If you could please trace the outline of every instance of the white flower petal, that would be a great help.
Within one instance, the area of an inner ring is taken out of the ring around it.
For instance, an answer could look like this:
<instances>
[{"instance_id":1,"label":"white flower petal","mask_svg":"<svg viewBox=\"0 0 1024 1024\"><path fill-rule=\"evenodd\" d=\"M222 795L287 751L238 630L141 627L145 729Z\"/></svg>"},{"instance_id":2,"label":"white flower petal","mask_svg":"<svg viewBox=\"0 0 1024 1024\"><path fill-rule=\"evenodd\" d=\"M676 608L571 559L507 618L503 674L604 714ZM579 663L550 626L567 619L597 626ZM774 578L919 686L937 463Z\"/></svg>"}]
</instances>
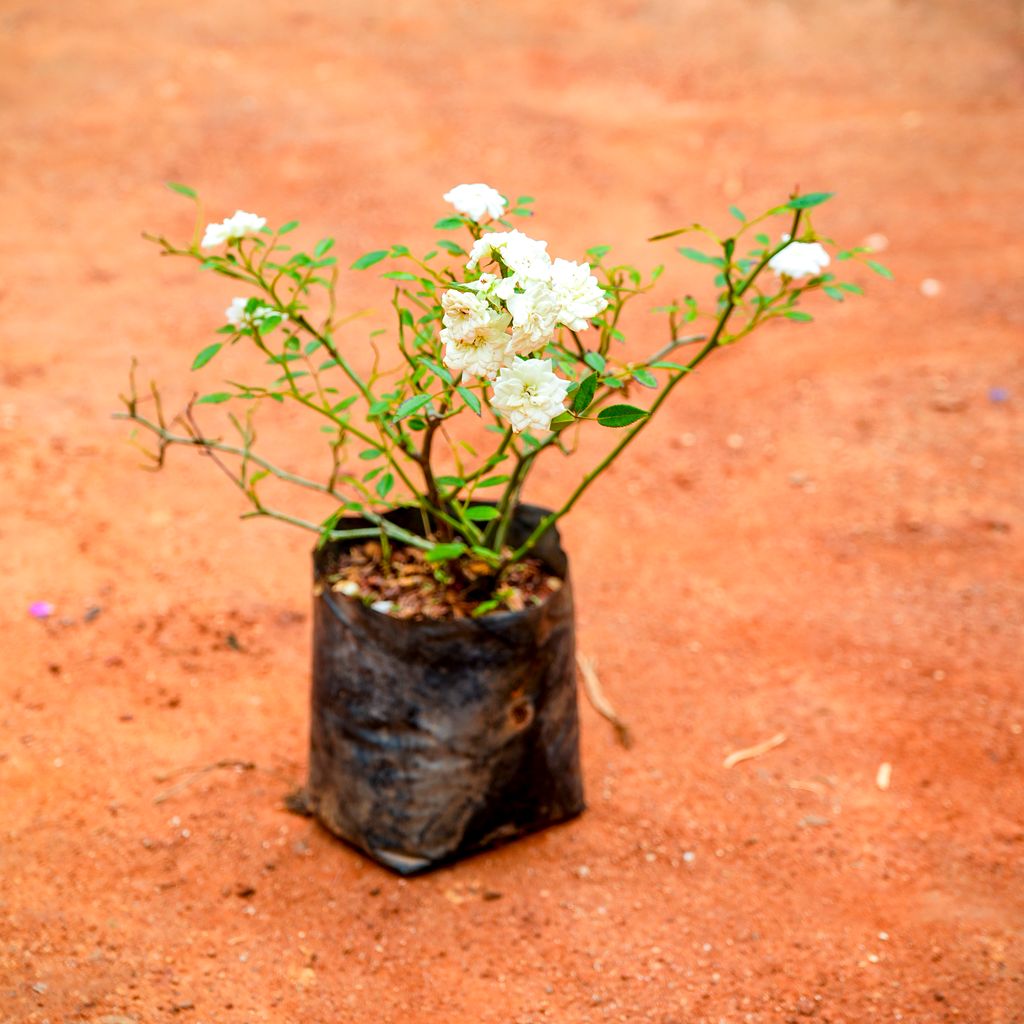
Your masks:
<instances>
[{"instance_id":1,"label":"white flower petal","mask_svg":"<svg viewBox=\"0 0 1024 1024\"><path fill-rule=\"evenodd\" d=\"M460 213L464 214L476 223L481 223L485 217L498 220L503 214L507 203L503 196L495 189L483 183L457 185L442 197Z\"/></svg>"},{"instance_id":2,"label":"white flower petal","mask_svg":"<svg viewBox=\"0 0 1024 1024\"><path fill-rule=\"evenodd\" d=\"M219 224L212 223L207 225L201 245L204 249L212 247L258 233L266 224L266 219L257 215L240 210L236 210L235 214Z\"/></svg>"},{"instance_id":3,"label":"white flower petal","mask_svg":"<svg viewBox=\"0 0 1024 1024\"><path fill-rule=\"evenodd\" d=\"M819 242L810 243L792 242L770 259L768 265L778 276L795 280L807 276L814 276L820 273L830 262L829 254ZM787 236L782 236L785 241Z\"/></svg>"},{"instance_id":4,"label":"white flower petal","mask_svg":"<svg viewBox=\"0 0 1024 1024\"><path fill-rule=\"evenodd\" d=\"M504 418L508 420L514 432L519 433L528 429L544 431L550 428L550 420L562 412L569 382L554 373L551 360L516 358L511 366L507 366L500 371L494 385L494 391L491 403L493 408Z\"/></svg>"}]
</instances>

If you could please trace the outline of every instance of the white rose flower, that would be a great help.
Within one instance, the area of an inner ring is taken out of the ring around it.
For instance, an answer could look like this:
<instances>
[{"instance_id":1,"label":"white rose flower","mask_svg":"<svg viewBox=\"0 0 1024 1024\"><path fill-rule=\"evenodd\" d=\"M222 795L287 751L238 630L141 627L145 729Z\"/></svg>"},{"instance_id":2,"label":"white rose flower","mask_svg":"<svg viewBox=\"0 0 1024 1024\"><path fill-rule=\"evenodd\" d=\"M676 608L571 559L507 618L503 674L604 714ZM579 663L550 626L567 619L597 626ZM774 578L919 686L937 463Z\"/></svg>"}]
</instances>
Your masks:
<instances>
[{"instance_id":1,"label":"white rose flower","mask_svg":"<svg viewBox=\"0 0 1024 1024\"><path fill-rule=\"evenodd\" d=\"M559 258L552 263L551 282L554 295L559 308L558 321L573 330L580 331L589 327L589 320L597 315L607 307L608 300L596 277L591 274L589 264L580 264Z\"/></svg>"},{"instance_id":2,"label":"white rose flower","mask_svg":"<svg viewBox=\"0 0 1024 1024\"><path fill-rule=\"evenodd\" d=\"M545 281L527 281L525 291L514 293L507 301L507 307L512 316L512 335L509 350L518 355L527 355L544 348L552 339L556 328L560 307L550 286Z\"/></svg>"},{"instance_id":3,"label":"white rose flower","mask_svg":"<svg viewBox=\"0 0 1024 1024\"><path fill-rule=\"evenodd\" d=\"M496 380L491 404L495 411L508 420L514 432L519 433L528 429L543 431L549 428L551 419L563 411L569 382L553 373L551 360L527 359L516 357L512 365L502 369Z\"/></svg>"},{"instance_id":4,"label":"white rose flower","mask_svg":"<svg viewBox=\"0 0 1024 1024\"><path fill-rule=\"evenodd\" d=\"M441 304L444 311L443 320L444 327L449 329L449 336L458 337L476 326L488 323L492 318L493 312L486 298L482 295L451 288L442 295Z\"/></svg>"},{"instance_id":5,"label":"white rose flower","mask_svg":"<svg viewBox=\"0 0 1024 1024\"><path fill-rule=\"evenodd\" d=\"M507 202L497 190L483 183L458 185L443 196L458 212L464 214L476 223L481 223L485 216L497 220L503 215Z\"/></svg>"},{"instance_id":6,"label":"white rose flower","mask_svg":"<svg viewBox=\"0 0 1024 1024\"><path fill-rule=\"evenodd\" d=\"M201 244L202 248L208 248L258 233L266 224L266 219L238 209L233 216L226 219L220 224L208 224Z\"/></svg>"},{"instance_id":7,"label":"white rose flower","mask_svg":"<svg viewBox=\"0 0 1024 1024\"><path fill-rule=\"evenodd\" d=\"M511 318L508 314L498 314L492 311L487 320L466 326L464 322L456 328L444 327L439 334L445 346L443 362L453 372L463 372L485 379L492 379L508 361L508 347L509 337L506 332Z\"/></svg>"},{"instance_id":8,"label":"white rose flower","mask_svg":"<svg viewBox=\"0 0 1024 1024\"><path fill-rule=\"evenodd\" d=\"M831 262L828 253L820 243L810 243L792 242L769 260L768 266L779 276L795 280L807 276L816 276ZM782 240L787 241L790 235L783 235Z\"/></svg>"},{"instance_id":9,"label":"white rose flower","mask_svg":"<svg viewBox=\"0 0 1024 1024\"><path fill-rule=\"evenodd\" d=\"M250 300L244 297L235 297L225 311L225 316L229 324L239 330L253 328L269 317L280 317L283 322L288 317L269 306L261 303L248 312L246 308Z\"/></svg>"},{"instance_id":10,"label":"white rose flower","mask_svg":"<svg viewBox=\"0 0 1024 1024\"><path fill-rule=\"evenodd\" d=\"M546 250L548 242L533 239L519 231L514 230L506 232L489 232L473 243L466 269L474 269L482 259L493 253L497 253L506 267L520 279L547 279L551 272L551 260Z\"/></svg>"}]
</instances>

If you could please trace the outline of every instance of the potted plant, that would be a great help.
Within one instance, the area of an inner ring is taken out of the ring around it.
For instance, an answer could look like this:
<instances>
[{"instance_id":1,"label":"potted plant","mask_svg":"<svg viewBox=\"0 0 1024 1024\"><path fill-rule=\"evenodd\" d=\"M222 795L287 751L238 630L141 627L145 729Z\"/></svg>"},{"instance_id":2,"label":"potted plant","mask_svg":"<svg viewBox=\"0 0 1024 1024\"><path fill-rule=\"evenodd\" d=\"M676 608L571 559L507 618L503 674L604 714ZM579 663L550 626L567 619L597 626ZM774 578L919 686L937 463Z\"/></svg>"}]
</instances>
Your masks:
<instances>
[{"instance_id":1,"label":"potted plant","mask_svg":"<svg viewBox=\"0 0 1024 1024\"><path fill-rule=\"evenodd\" d=\"M838 302L862 289L830 273L831 257L811 224L812 213L830 194L798 194L754 219L731 207L736 229L724 238L699 225L655 235L654 242L692 231L705 245L680 247L679 254L710 269L717 298L705 307L687 293L654 308L667 322L668 339L643 358L625 357L626 307L674 277L660 265L648 274L610 259L607 245L588 249L585 263L552 256L546 243L514 228L509 218L530 218L532 199L522 195L513 203L485 184L466 184L444 196L455 210L434 225L447 236L422 257L403 244L367 252L350 265L356 271L379 267L392 286L395 332L386 343L373 331L367 359L354 354L355 317L337 311L339 268L330 237L305 250L291 246L296 221L271 229L261 217L241 211L204 229L200 210L192 242L184 246L150 235L163 254L184 257L239 284L216 340L200 349L191 367L198 372L230 345L247 344L264 374L195 397L169 419L155 384L140 394L133 368L122 414L156 443L147 453L158 467L171 446L194 447L215 460L249 503L244 517L270 517L314 533L313 701L307 805L330 830L398 872L413 873L579 814L584 806L579 766L571 579L556 526L703 361L772 320L810 321L803 300L818 290ZM266 404L297 406L322 425L325 469L320 476L302 476L267 459L257 447L253 415ZM576 466L580 433L595 428L610 435L591 466L573 476L558 507L543 510L521 501L530 472L542 457L568 457L567 478ZM270 502L264 488L272 479L305 491L324 504L315 516ZM198 418L206 406L225 406L232 439L211 434ZM837 261L865 256L864 248L833 252ZM195 200L193 190L173 183L170 188Z\"/></svg>"}]
</instances>

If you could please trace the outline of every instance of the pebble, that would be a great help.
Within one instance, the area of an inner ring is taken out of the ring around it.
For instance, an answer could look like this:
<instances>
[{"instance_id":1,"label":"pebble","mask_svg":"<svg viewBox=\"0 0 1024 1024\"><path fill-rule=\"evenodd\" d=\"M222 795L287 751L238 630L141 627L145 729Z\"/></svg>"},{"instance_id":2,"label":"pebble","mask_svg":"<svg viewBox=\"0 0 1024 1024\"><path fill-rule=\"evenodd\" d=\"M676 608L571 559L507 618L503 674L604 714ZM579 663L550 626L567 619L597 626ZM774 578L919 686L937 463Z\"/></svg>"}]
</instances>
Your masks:
<instances>
[{"instance_id":1,"label":"pebble","mask_svg":"<svg viewBox=\"0 0 1024 1024\"><path fill-rule=\"evenodd\" d=\"M688 863L692 863L696 860L696 855L694 851L687 850L683 852L682 857L684 862Z\"/></svg>"},{"instance_id":2,"label":"pebble","mask_svg":"<svg viewBox=\"0 0 1024 1024\"><path fill-rule=\"evenodd\" d=\"M921 281L919 288L922 295L929 298L937 297L942 292L943 288L942 283L933 278L926 278Z\"/></svg>"},{"instance_id":3,"label":"pebble","mask_svg":"<svg viewBox=\"0 0 1024 1024\"><path fill-rule=\"evenodd\" d=\"M729 435L726 440L726 443L729 448L733 450L739 450L744 446L745 440L742 435L734 433Z\"/></svg>"}]
</instances>

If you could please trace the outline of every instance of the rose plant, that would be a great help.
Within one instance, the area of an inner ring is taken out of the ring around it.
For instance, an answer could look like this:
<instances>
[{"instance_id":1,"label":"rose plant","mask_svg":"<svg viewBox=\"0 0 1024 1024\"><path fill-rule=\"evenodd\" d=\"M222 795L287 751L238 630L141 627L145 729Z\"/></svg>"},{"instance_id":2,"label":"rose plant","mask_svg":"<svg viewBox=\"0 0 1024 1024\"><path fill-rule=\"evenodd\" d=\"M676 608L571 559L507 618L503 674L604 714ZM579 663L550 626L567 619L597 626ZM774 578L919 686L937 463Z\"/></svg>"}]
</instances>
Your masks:
<instances>
[{"instance_id":1,"label":"rose plant","mask_svg":"<svg viewBox=\"0 0 1024 1024\"><path fill-rule=\"evenodd\" d=\"M261 216L240 210L220 223L210 223L185 247L151 235L164 254L185 257L244 286L247 294L232 298L218 339L197 352L192 370L209 365L226 346L245 341L262 354L272 379L237 383L194 398L182 413L168 421L155 384L140 395L133 375L122 415L153 435L157 447L148 453L159 466L171 445L195 447L214 457L249 501L249 516L269 517L314 531L322 541L377 537L385 560L394 543L420 548L440 579L455 579L466 561L485 565L492 585L473 610L478 615L501 607L501 581L635 439L680 383L716 350L735 344L771 321L810 322L803 305L817 291L838 302L862 289L828 271L832 259L812 224L812 215L830 193L798 193L753 219L732 206L735 230L723 237L698 224L654 236L653 242L693 232L705 247L681 246L680 255L711 270L716 293L713 303L703 306L687 292L654 308L666 321L668 340L642 359L622 358L626 307L671 276L661 264L648 273L609 258L609 246L588 248L585 263L550 255L547 243L515 229L508 218L530 218L532 197L520 196L514 204L485 184L462 184L444 195L455 211L434 225L447 235L422 257L400 243L366 253L351 263L354 271L387 266L382 276L393 283L395 367L388 367L376 334L369 339L376 357L366 372L352 353L354 319L338 314L339 267L333 238L323 238L309 252L289 246L294 220L273 230ZM593 426L614 432L613 444L575 480L562 501L515 547L507 543L509 524L533 466L546 454L576 455L580 432ZM257 449L252 410L266 403L297 405L322 422L327 469L319 479L297 475L263 457ZM333 504L324 517L312 519L267 503L260 487L269 476L317 493ZM247 405L246 415L229 415L237 439L229 442L208 434L197 422L200 406ZM417 508L421 528L413 531L395 523L388 514L401 507ZM834 251L836 262L867 257L864 247ZM354 530L337 528L341 517L356 515L366 522ZM774 240L767 225L781 217L786 228ZM196 200L193 189L172 183L173 190ZM867 258L872 269L888 277L886 267Z\"/></svg>"}]
</instances>

